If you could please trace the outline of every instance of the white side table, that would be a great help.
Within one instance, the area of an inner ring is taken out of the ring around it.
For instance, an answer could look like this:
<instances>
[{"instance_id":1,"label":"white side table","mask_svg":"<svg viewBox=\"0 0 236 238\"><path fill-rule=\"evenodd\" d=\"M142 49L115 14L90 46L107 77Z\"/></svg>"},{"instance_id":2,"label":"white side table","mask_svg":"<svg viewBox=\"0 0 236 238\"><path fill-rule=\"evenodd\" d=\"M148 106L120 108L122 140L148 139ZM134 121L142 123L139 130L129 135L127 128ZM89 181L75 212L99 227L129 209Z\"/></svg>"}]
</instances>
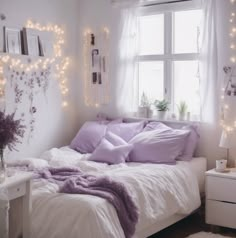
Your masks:
<instances>
[{"instance_id":1,"label":"white side table","mask_svg":"<svg viewBox=\"0 0 236 238\"><path fill-rule=\"evenodd\" d=\"M214 169L206 172L206 223L208 224L232 228L236 228L236 168L230 170L230 172L224 173L220 173L215 171Z\"/></svg>"},{"instance_id":2,"label":"white side table","mask_svg":"<svg viewBox=\"0 0 236 238\"><path fill-rule=\"evenodd\" d=\"M11 200L19 198L22 198L23 204L23 211L21 215L22 215L23 223L23 238L30 238L30 216L32 204L31 199L31 184L32 174L27 172L18 172L18 173L14 175L11 177L7 177L7 178L4 183L0 184L0 237L3 238L8 238L9 236L9 216L8 212L9 212L10 205L9 205Z\"/></svg>"}]
</instances>

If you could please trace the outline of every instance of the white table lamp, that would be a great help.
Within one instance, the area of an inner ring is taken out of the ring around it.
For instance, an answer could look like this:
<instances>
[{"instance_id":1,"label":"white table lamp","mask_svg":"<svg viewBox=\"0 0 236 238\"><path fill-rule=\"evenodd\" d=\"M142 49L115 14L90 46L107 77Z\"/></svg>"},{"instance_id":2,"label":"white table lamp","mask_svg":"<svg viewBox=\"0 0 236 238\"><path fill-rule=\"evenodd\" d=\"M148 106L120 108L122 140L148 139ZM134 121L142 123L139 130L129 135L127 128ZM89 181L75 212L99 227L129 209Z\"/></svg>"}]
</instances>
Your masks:
<instances>
[{"instance_id":1,"label":"white table lamp","mask_svg":"<svg viewBox=\"0 0 236 238\"><path fill-rule=\"evenodd\" d=\"M224 130L223 129L219 145L219 147L224 148L227 150L227 161L229 164L229 149L233 147L233 134L232 132L228 132Z\"/></svg>"}]
</instances>

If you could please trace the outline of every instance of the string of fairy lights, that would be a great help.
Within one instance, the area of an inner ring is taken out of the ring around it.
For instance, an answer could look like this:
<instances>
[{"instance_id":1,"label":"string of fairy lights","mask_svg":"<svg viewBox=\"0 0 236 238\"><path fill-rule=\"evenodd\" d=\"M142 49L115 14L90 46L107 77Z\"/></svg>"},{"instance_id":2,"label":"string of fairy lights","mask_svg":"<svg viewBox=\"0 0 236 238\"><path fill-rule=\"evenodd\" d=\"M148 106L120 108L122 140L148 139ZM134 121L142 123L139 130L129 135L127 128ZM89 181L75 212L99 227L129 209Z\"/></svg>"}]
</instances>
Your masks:
<instances>
[{"instance_id":1,"label":"string of fairy lights","mask_svg":"<svg viewBox=\"0 0 236 238\"><path fill-rule=\"evenodd\" d=\"M51 32L55 34L55 42L53 46L54 48L54 55L51 57L38 57L27 62L25 62L25 58L19 57L17 55L5 54L0 55L0 98L3 98L5 94L5 90L6 80L4 76L4 67L6 66L12 69L19 69L23 71L28 72L39 69L46 69L50 65L55 64L55 74L59 82L60 89L62 97L62 106L64 107L68 106L68 102L66 100L66 95L68 94L69 90L67 86L67 79L66 75L69 64L69 57L63 57L63 52L62 48L65 43L64 34L65 34L63 29L57 25L47 24L49 25L44 26L39 23L35 23L29 20L25 27L30 29L47 32ZM26 56L29 57L31 56Z\"/></svg>"},{"instance_id":2,"label":"string of fairy lights","mask_svg":"<svg viewBox=\"0 0 236 238\"><path fill-rule=\"evenodd\" d=\"M230 109L230 106L227 104L225 94L226 96L226 90L225 86L223 86L221 91L222 91L221 99L222 101L222 112L221 125L224 131L230 133L236 130L236 120L233 122L226 121L226 116L228 111L229 113ZM232 52L232 56L231 56L230 60L232 64L235 64L236 62L235 49L236 51L236 42L235 44L236 38L236 12L234 11L232 11L230 15L229 24L230 22L230 34L229 32L230 40L230 48ZM236 0L230 0L230 2L234 7L231 8L234 9L236 1ZM231 67L231 70L234 71L235 65L232 66L234 67Z\"/></svg>"}]
</instances>

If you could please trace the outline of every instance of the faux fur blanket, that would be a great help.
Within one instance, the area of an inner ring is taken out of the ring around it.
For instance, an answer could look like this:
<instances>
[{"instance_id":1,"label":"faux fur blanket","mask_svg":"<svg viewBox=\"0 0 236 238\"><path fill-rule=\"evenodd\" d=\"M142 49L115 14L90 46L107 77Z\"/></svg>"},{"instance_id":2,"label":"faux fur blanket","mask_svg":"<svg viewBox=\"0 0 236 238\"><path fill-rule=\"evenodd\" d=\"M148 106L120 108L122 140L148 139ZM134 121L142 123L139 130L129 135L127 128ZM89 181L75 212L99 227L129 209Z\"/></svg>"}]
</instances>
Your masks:
<instances>
[{"instance_id":1,"label":"faux fur blanket","mask_svg":"<svg viewBox=\"0 0 236 238\"><path fill-rule=\"evenodd\" d=\"M46 179L50 182L59 184L61 194L62 193L79 194L87 194L100 197L105 199L114 206L118 215L119 220L122 227L124 231L126 238L130 238L134 235L135 231L135 227L138 221L138 209L130 193L126 187L121 183L114 180L109 177L103 176L94 176L86 174L77 168L47 168L35 172L37 177Z\"/></svg>"}]
</instances>

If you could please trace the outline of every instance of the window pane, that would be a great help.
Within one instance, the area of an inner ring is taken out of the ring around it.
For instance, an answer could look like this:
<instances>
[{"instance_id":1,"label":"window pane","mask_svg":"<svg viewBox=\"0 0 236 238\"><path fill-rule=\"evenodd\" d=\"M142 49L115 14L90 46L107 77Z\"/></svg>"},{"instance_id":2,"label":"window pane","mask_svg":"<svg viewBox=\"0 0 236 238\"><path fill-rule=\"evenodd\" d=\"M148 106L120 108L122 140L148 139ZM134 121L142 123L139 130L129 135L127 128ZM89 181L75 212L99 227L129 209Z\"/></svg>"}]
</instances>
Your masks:
<instances>
[{"instance_id":1,"label":"window pane","mask_svg":"<svg viewBox=\"0 0 236 238\"><path fill-rule=\"evenodd\" d=\"M198 51L198 38L202 11L200 10L190 10L192 11L187 11L175 12L174 15L174 53L197 53Z\"/></svg>"},{"instance_id":2,"label":"window pane","mask_svg":"<svg viewBox=\"0 0 236 238\"><path fill-rule=\"evenodd\" d=\"M175 61L174 64L174 71L173 69L174 77L174 104L177 105L182 101L186 101L188 108L188 110L191 114L191 116L199 116L200 114L200 102L199 87L198 66L198 61Z\"/></svg>"},{"instance_id":3,"label":"window pane","mask_svg":"<svg viewBox=\"0 0 236 238\"><path fill-rule=\"evenodd\" d=\"M139 103L140 101L143 93L145 93L149 100L152 102L157 99L160 100L164 98L164 66L163 62L159 61L149 61L147 62L140 62L139 65Z\"/></svg>"},{"instance_id":4,"label":"window pane","mask_svg":"<svg viewBox=\"0 0 236 238\"><path fill-rule=\"evenodd\" d=\"M140 29L140 55L148 55L163 54L164 52L164 14L157 14L159 15L146 16L140 17L139 25Z\"/></svg>"}]
</instances>

